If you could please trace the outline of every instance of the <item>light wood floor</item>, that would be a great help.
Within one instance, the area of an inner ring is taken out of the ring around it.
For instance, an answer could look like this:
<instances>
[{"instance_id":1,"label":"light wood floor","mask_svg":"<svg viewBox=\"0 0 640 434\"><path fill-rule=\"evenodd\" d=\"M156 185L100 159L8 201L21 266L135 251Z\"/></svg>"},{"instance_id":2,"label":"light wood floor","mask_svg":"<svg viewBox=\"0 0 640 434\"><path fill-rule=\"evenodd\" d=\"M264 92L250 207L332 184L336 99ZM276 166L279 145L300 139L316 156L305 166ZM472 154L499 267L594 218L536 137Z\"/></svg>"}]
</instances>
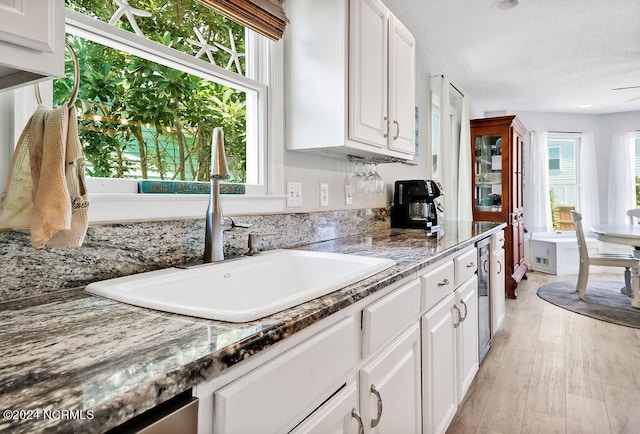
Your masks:
<instances>
[{"instance_id":1,"label":"light wood floor","mask_svg":"<svg viewBox=\"0 0 640 434\"><path fill-rule=\"evenodd\" d=\"M552 276L537 272L528 272L528 281L522 281L518 288L518 300L507 300L506 320L502 330L493 337L492 347L481 366L476 378L448 429L447 434L468 433L484 434L497 433L507 434L524 433L640 433L640 329L628 328L588 318L562 309L540 299L536 294L537 288L547 282L573 280L574 276ZM598 275L590 278L604 280L621 279L620 275Z\"/></svg>"}]
</instances>

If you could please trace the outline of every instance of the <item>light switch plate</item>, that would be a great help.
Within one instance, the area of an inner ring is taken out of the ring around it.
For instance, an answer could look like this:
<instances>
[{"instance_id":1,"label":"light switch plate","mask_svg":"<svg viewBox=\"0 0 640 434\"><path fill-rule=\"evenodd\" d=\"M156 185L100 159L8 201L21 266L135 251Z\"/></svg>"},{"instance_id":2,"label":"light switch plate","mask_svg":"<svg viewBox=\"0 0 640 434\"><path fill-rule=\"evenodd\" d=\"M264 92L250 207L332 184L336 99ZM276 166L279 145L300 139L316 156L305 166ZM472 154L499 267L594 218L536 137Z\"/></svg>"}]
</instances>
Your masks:
<instances>
[{"instance_id":1,"label":"light switch plate","mask_svg":"<svg viewBox=\"0 0 640 434\"><path fill-rule=\"evenodd\" d=\"M323 207L328 207L329 205L329 185L326 183L320 183L320 206Z\"/></svg>"},{"instance_id":2,"label":"light switch plate","mask_svg":"<svg viewBox=\"0 0 640 434\"><path fill-rule=\"evenodd\" d=\"M302 182L295 182L287 181L287 207L302 207Z\"/></svg>"},{"instance_id":3,"label":"light switch plate","mask_svg":"<svg viewBox=\"0 0 640 434\"><path fill-rule=\"evenodd\" d=\"M352 205L353 201L353 193L352 188L350 184L345 184L345 205L350 206L348 205Z\"/></svg>"}]
</instances>

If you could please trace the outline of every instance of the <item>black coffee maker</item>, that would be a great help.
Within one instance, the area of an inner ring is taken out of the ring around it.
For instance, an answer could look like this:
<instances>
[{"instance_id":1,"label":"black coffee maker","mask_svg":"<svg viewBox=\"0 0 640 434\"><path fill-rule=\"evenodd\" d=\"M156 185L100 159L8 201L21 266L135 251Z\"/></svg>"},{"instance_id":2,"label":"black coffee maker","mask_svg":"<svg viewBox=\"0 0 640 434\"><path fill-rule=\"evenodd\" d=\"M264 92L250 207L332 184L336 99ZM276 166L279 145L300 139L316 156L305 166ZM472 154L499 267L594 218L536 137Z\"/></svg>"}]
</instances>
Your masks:
<instances>
[{"instance_id":1,"label":"black coffee maker","mask_svg":"<svg viewBox=\"0 0 640 434\"><path fill-rule=\"evenodd\" d=\"M429 180L403 180L395 182L394 195L394 203L391 209L391 227L398 228L406 228L425 229L429 231L435 231L439 229L442 218L443 210L442 206L437 199L442 195L442 187L437 181Z\"/></svg>"}]
</instances>

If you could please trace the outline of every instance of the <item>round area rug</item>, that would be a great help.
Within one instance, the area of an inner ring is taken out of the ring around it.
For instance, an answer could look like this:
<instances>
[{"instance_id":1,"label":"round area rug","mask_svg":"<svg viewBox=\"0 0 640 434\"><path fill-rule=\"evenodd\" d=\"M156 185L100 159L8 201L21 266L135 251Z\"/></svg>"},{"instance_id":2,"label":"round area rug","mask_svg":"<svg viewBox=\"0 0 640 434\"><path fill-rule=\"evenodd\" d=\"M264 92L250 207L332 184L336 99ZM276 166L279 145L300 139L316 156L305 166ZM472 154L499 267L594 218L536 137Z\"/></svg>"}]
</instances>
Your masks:
<instances>
[{"instance_id":1,"label":"round area rug","mask_svg":"<svg viewBox=\"0 0 640 434\"><path fill-rule=\"evenodd\" d=\"M629 327L640 328L640 309L631 308L631 298L621 293L620 289L624 286L624 282L600 281L593 281L589 280L584 300L579 300L576 290L576 282L556 282L543 285L538 289L537 294L542 299L567 310L593 318Z\"/></svg>"}]
</instances>

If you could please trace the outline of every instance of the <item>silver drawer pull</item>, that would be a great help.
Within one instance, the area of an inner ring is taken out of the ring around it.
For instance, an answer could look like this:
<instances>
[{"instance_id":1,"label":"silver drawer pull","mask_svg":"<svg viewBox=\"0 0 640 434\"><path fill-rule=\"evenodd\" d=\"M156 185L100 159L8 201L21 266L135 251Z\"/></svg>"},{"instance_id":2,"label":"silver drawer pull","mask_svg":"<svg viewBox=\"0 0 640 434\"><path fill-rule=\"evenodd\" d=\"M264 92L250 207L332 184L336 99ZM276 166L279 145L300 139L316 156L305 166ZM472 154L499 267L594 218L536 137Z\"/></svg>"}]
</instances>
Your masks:
<instances>
[{"instance_id":1,"label":"silver drawer pull","mask_svg":"<svg viewBox=\"0 0 640 434\"><path fill-rule=\"evenodd\" d=\"M365 432L364 425L361 417L357 409L353 408L351 412L351 417L355 419L358 423L359 427L358 430L358 434L364 434Z\"/></svg>"},{"instance_id":2,"label":"silver drawer pull","mask_svg":"<svg viewBox=\"0 0 640 434\"><path fill-rule=\"evenodd\" d=\"M457 322L454 322L454 329L458 327L460 325L461 321L460 322L461 314L460 310L456 304L454 304L453 307L457 312L457 316L458 320Z\"/></svg>"},{"instance_id":3,"label":"silver drawer pull","mask_svg":"<svg viewBox=\"0 0 640 434\"><path fill-rule=\"evenodd\" d=\"M443 281L438 283L437 285L440 287L449 285L449 280L445 278Z\"/></svg>"},{"instance_id":4,"label":"silver drawer pull","mask_svg":"<svg viewBox=\"0 0 640 434\"><path fill-rule=\"evenodd\" d=\"M383 409L382 399L380 394L375 387L376 386L372 384L370 390L377 398L377 416L376 418L371 420L371 426L372 428L376 427L379 423L382 415Z\"/></svg>"},{"instance_id":5,"label":"silver drawer pull","mask_svg":"<svg viewBox=\"0 0 640 434\"><path fill-rule=\"evenodd\" d=\"M460 322L464 322L466 320L468 313L468 309L466 303L465 304L464 300L460 300L460 303L463 305L464 309L464 315L460 318Z\"/></svg>"},{"instance_id":6,"label":"silver drawer pull","mask_svg":"<svg viewBox=\"0 0 640 434\"><path fill-rule=\"evenodd\" d=\"M467 268L474 268L475 266L475 262L471 262L467 264L466 267Z\"/></svg>"},{"instance_id":7,"label":"silver drawer pull","mask_svg":"<svg viewBox=\"0 0 640 434\"><path fill-rule=\"evenodd\" d=\"M499 261L497 261L497 262L499 266L499 271L496 273L499 274L502 272L502 263Z\"/></svg>"}]
</instances>

